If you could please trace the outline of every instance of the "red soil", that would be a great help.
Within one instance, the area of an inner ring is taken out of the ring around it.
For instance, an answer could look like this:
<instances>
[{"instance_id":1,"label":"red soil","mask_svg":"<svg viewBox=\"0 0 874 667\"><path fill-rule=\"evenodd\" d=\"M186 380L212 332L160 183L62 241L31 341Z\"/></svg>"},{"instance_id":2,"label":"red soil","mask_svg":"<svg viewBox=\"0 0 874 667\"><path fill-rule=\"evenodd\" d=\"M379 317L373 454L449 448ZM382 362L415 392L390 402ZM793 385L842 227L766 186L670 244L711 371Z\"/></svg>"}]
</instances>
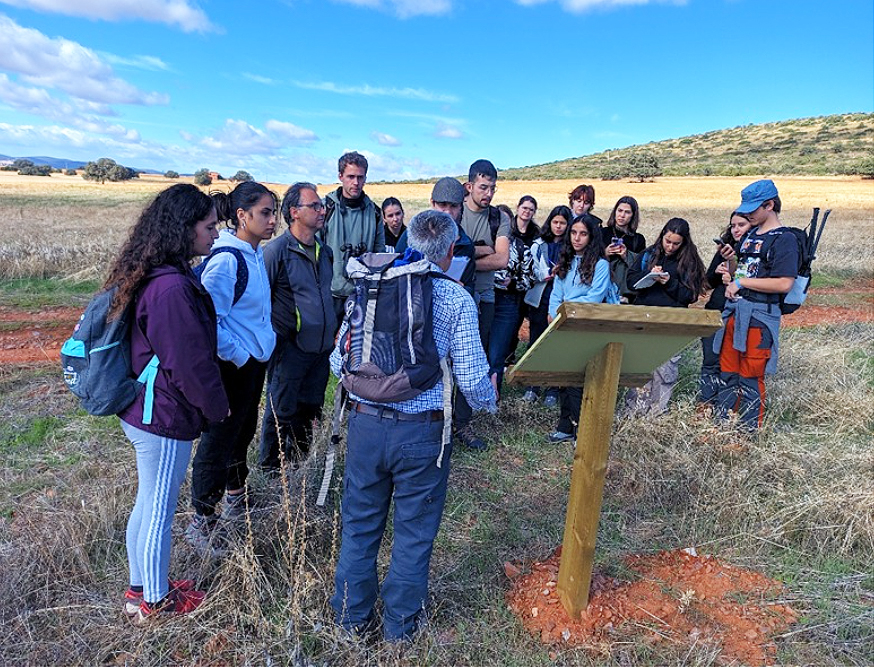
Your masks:
<instances>
[{"instance_id":1,"label":"red soil","mask_svg":"<svg viewBox=\"0 0 874 667\"><path fill-rule=\"evenodd\" d=\"M782 585L758 573L729 565L712 556L696 556L681 550L642 556L628 556L625 565L639 576L633 581L621 581L596 572L593 577L588 606L579 619L571 619L562 607L556 591L561 547L546 561L532 563L529 574L519 575L516 565L505 563L505 570L512 579L512 586L506 597L510 609L519 617L526 628L549 645L583 647L597 653L609 653L612 645L636 640L655 644L667 642L687 649L694 646L712 648L724 663L734 661L753 666L773 663L776 657L775 637L797 620L797 613L787 605L772 600L781 592Z\"/></svg>"}]
</instances>

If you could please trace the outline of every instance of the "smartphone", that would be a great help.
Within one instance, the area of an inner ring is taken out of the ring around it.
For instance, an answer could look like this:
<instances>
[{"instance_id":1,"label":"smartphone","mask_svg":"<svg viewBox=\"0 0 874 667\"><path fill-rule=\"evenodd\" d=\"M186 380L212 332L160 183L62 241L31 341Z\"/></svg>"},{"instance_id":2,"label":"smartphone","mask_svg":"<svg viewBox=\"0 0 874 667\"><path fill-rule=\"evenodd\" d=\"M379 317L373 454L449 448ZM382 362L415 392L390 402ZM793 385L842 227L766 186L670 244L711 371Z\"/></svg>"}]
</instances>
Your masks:
<instances>
[{"instance_id":1,"label":"smartphone","mask_svg":"<svg viewBox=\"0 0 874 667\"><path fill-rule=\"evenodd\" d=\"M613 237L611 240L611 245L616 245L620 246L623 245L623 239L618 237Z\"/></svg>"},{"instance_id":2,"label":"smartphone","mask_svg":"<svg viewBox=\"0 0 874 667\"><path fill-rule=\"evenodd\" d=\"M715 237L712 239L718 246L722 247L721 246L725 245L725 243L721 238Z\"/></svg>"}]
</instances>

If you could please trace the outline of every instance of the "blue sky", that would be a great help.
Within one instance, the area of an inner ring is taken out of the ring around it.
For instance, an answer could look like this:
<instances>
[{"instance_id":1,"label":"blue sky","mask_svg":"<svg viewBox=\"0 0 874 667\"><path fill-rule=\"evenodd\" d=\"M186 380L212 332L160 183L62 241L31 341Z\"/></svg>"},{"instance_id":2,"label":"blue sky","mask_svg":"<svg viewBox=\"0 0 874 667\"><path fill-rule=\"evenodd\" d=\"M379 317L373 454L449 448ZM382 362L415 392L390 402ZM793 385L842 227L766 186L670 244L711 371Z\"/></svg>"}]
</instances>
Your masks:
<instances>
[{"instance_id":1,"label":"blue sky","mask_svg":"<svg viewBox=\"0 0 874 667\"><path fill-rule=\"evenodd\" d=\"M868 0L674 0L262 0L250 3L207 0L0 0L0 155L50 155L84 161L107 156L129 166L190 173L204 166L229 176L244 168L261 181L334 180L338 156L347 150L360 150L371 160L370 181L465 173L471 161L485 156L504 169L740 125L836 113L874 110L874 4Z\"/></svg>"}]
</instances>

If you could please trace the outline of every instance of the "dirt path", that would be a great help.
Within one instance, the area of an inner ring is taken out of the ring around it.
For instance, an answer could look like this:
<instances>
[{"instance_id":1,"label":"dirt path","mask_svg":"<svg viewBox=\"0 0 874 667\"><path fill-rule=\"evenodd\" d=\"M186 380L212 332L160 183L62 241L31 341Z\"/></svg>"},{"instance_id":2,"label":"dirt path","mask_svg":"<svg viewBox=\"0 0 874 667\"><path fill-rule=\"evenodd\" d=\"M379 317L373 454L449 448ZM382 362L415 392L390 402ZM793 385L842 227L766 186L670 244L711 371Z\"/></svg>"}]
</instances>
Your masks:
<instances>
[{"instance_id":1,"label":"dirt path","mask_svg":"<svg viewBox=\"0 0 874 667\"><path fill-rule=\"evenodd\" d=\"M70 308L62 307L20 309L8 306L0 306L0 363L7 364L40 363L56 363L59 359L60 348L71 333L82 311L81 307ZM874 280L862 280L840 288L826 288L818 289L810 295L808 304L795 313L784 317L784 327L799 327L856 322L874 322ZM520 332L520 338L524 341L528 339L527 321Z\"/></svg>"}]
</instances>

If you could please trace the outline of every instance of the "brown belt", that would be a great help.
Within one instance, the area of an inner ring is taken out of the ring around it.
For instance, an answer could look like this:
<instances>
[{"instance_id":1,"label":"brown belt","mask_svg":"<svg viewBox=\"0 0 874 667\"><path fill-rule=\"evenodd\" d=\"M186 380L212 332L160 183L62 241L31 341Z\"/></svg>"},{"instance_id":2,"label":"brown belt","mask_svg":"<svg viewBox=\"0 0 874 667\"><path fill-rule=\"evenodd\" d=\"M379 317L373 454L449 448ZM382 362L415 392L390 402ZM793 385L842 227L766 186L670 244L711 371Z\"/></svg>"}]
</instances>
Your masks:
<instances>
[{"instance_id":1,"label":"brown belt","mask_svg":"<svg viewBox=\"0 0 874 667\"><path fill-rule=\"evenodd\" d=\"M443 420L444 414L442 410L431 410L415 413L407 413L383 406L377 406L365 403L354 401L349 401L350 409L365 415L383 417L393 419L400 421L425 422Z\"/></svg>"}]
</instances>

